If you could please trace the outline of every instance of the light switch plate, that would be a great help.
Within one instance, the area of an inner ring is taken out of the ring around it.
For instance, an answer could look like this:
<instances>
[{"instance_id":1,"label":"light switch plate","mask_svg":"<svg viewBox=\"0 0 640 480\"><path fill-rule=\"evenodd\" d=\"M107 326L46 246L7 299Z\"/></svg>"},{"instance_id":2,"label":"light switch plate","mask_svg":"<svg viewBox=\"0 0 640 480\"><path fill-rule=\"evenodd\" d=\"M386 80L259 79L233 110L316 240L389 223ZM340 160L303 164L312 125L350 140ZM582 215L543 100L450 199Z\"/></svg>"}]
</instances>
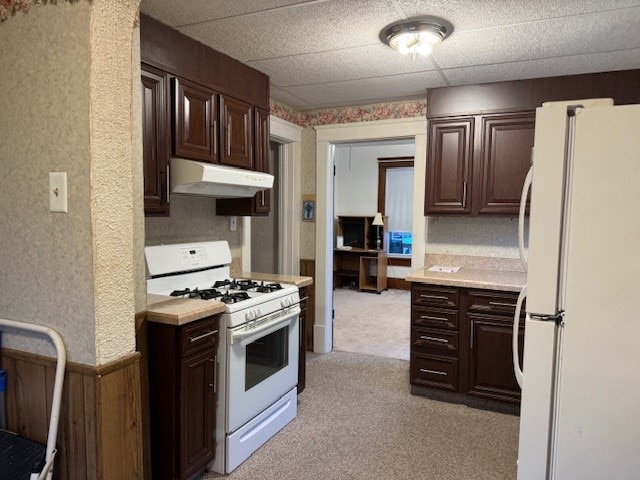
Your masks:
<instances>
[{"instance_id":1,"label":"light switch plate","mask_svg":"<svg viewBox=\"0 0 640 480\"><path fill-rule=\"evenodd\" d=\"M237 216L231 216L229 217L230 223L230 231L235 232L237 229Z\"/></svg>"},{"instance_id":2,"label":"light switch plate","mask_svg":"<svg viewBox=\"0 0 640 480\"><path fill-rule=\"evenodd\" d=\"M67 172L49 172L49 181L50 185L49 189L50 199L50 211L53 212L68 213L67 206Z\"/></svg>"}]
</instances>

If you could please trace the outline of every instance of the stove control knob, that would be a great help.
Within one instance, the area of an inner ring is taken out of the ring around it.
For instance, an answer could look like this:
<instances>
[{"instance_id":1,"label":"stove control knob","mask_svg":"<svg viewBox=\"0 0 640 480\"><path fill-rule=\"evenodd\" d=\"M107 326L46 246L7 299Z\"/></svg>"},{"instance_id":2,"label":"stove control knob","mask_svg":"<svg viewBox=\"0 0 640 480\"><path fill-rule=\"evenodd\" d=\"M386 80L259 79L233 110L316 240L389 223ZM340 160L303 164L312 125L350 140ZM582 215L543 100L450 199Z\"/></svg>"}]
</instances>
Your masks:
<instances>
[{"instance_id":1,"label":"stove control knob","mask_svg":"<svg viewBox=\"0 0 640 480\"><path fill-rule=\"evenodd\" d=\"M286 299L282 299L280 303L283 308L287 306L286 303Z\"/></svg>"},{"instance_id":2,"label":"stove control knob","mask_svg":"<svg viewBox=\"0 0 640 480\"><path fill-rule=\"evenodd\" d=\"M262 311L261 309L257 309L257 317L261 317L263 314L262 315Z\"/></svg>"},{"instance_id":3,"label":"stove control knob","mask_svg":"<svg viewBox=\"0 0 640 480\"><path fill-rule=\"evenodd\" d=\"M245 313L245 319L248 321L250 321L254 319L255 317L255 312L254 312L250 310Z\"/></svg>"}]
</instances>

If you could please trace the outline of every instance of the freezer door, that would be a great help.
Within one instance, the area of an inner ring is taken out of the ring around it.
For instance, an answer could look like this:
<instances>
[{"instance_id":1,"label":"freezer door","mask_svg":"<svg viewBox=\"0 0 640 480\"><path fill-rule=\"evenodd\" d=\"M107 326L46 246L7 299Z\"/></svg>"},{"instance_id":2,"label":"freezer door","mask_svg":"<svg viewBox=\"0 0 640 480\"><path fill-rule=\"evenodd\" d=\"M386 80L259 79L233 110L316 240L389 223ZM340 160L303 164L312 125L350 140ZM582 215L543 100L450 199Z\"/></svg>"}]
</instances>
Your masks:
<instances>
[{"instance_id":1,"label":"freezer door","mask_svg":"<svg viewBox=\"0 0 640 480\"><path fill-rule=\"evenodd\" d=\"M630 105L607 108L583 109L576 113L575 156L568 228L565 316L557 386L556 429L552 479L563 480L639 479L640 474L640 321L637 296L640 285L640 221L638 215L640 199L640 105ZM529 373L529 366L525 347L525 389Z\"/></svg>"},{"instance_id":2,"label":"freezer door","mask_svg":"<svg viewBox=\"0 0 640 480\"><path fill-rule=\"evenodd\" d=\"M568 138L568 119L566 106L551 106L538 108L536 114L530 218L528 270L527 279L528 289L527 312L551 316L557 314L561 252L561 245L565 184L566 154Z\"/></svg>"}]
</instances>

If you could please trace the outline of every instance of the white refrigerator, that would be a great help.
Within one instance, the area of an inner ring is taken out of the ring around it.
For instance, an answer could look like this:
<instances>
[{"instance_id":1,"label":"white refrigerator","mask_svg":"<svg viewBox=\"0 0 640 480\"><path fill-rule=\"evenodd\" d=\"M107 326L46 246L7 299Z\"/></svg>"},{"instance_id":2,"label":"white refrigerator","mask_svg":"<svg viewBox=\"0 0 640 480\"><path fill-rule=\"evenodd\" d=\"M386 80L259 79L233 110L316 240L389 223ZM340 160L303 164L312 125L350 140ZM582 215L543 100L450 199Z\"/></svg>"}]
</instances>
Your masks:
<instances>
[{"instance_id":1,"label":"white refrigerator","mask_svg":"<svg viewBox=\"0 0 640 480\"><path fill-rule=\"evenodd\" d=\"M524 356L522 369L514 362L517 377L522 387L517 480L640 480L640 105L614 106L609 98L569 102L551 102L537 109L531 185L528 259L524 258L522 232L520 236L521 255L528 266L527 283L519 301L526 299ZM517 342L514 342L514 359L518 359Z\"/></svg>"}]
</instances>

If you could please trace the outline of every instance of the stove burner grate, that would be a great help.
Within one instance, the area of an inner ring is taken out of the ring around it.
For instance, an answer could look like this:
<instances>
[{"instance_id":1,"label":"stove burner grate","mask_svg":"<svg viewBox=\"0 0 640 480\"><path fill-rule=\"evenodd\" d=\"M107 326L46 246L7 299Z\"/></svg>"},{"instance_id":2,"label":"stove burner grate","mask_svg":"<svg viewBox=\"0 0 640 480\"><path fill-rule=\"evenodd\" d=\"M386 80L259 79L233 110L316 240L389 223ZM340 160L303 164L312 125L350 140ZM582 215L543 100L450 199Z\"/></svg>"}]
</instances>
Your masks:
<instances>
[{"instance_id":1,"label":"stove burner grate","mask_svg":"<svg viewBox=\"0 0 640 480\"><path fill-rule=\"evenodd\" d=\"M246 300L250 298L247 292L242 291L242 292L227 293L218 299L226 304L231 304L239 302L243 300Z\"/></svg>"},{"instance_id":2,"label":"stove burner grate","mask_svg":"<svg viewBox=\"0 0 640 480\"><path fill-rule=\"evenodd\" d=\"M175 290L170 293L170 296L187 296L188 298L199 299L205 300L214 299L223 295L221 292L213 288L209 289L205 289L199 290L197 287L193 290L187 288L182 290Z\"/></svg>"}]
</instances>

